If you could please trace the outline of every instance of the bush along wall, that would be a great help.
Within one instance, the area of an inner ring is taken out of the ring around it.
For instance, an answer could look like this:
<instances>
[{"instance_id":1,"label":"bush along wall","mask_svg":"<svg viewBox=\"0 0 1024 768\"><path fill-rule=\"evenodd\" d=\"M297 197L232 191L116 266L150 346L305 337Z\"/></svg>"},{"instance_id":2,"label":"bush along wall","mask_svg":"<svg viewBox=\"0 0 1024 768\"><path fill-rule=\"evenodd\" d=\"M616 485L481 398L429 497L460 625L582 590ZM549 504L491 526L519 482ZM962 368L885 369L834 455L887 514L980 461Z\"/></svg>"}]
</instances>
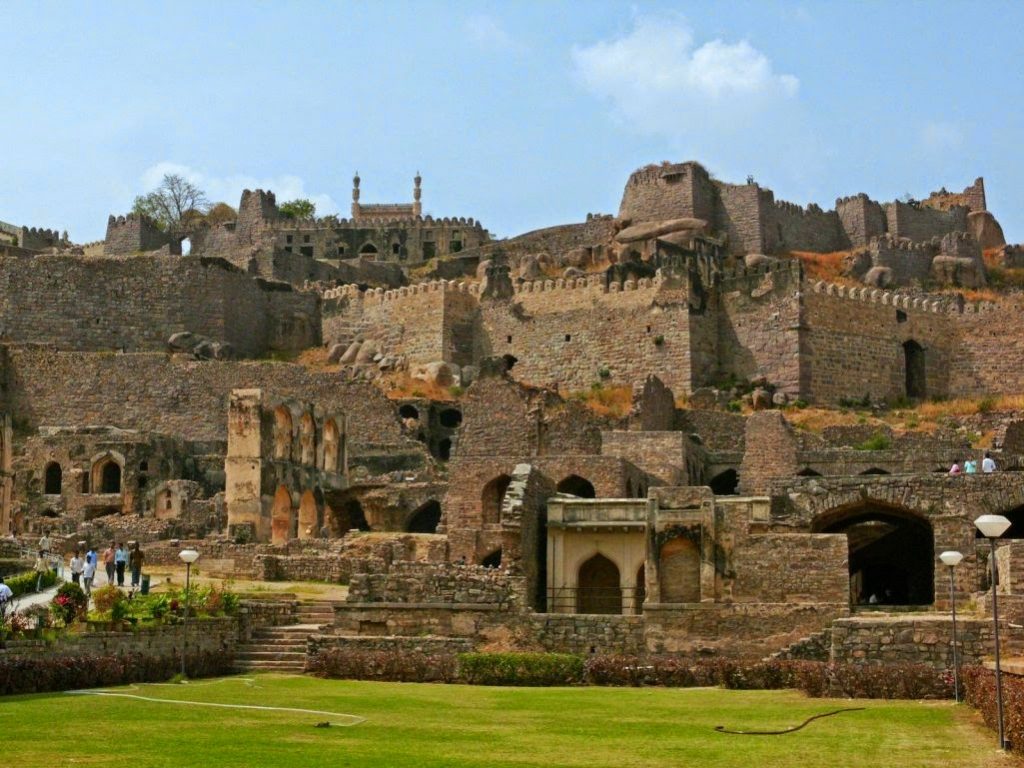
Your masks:
<instances>
[{"instance_id":1,"label":"bush along wall","mask_svg":"<svg viewBox=\"0 0 1024 768\"><path fill-rule=\"evenodd\" d=\"M693 687L700 686L721 686L732 689L798 689L813 697L834 697L898 699L953 698L952 672L918 664L864 665L801 661L778 661L747 663L719 660L695 662L674 657L643 657L611 655L578 656L570 654L526 653L421 654L390 651L351 651L332 647L314 654L306 670L321 677L401 681L457 682L484 685L532 686L585 685Z\"/></svg>"},{"instance_id":2,"label":"bush along wall","mask_svg":"<svg viewBox=\"0 0 1024 768\"><path fill-rule=\"evenodd\" d=\"M973 666L963 669L963 679L965 690L965 700L981 713L987 726L997 732L998 726L994 671L978 666ZM1016 675L1008 675L1004 673L1002 677L1004 712L1004 735L1012 751L1024 754L1024 678Z\"/></svg>"},{"instance_id":3,"label":"bush along wall","mask_svg":"<svg viewBox=\"0 0 1024 768\"><path fill-rule=\"evenodd\" d=\"M161 682L171 679L181 668L180 656L175 654L154 656L137 653L63 656L26 656L0 657L0 695L25 694L103 687L142 682ZM233 657L222 652L189 652L188 667L191 678L217 676L232 673Z\"/></svg>"}]
</instances>

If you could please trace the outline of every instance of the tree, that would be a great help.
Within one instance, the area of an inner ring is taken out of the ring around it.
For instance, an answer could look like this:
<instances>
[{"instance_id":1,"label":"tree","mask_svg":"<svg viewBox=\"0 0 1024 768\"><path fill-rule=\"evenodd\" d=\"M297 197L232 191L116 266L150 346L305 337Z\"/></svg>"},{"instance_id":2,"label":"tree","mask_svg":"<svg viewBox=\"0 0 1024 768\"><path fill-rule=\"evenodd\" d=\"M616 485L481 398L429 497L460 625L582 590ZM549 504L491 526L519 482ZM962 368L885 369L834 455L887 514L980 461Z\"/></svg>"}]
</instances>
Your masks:
<instances>
[{"instance_id":1,"label":"tree","mask_svg":"<svg viewBox=\"0 0 1024 768\"><path fill-rule=\"evenodd\" d=\"M291 219L310 219L315 217L316 209L315 205L311 200L301 198L285 202L280 205L278 209L281 216Z\"/></svg>"},{"instance_id":2,"label":"tree","mask_svg":"<svg viewBox=\"0 0 1024 768\"><path fill-rule=\"evenodd\" d=\"M133 206L133 212L145 215L154 221L163 231L187 230L189 222L193 223L197 218L197 214L202 215L206 213L209 203L204 192L185 178L177 174L165 174L161 183L155 190L145 195L136 197Z\"/></svg>"},{"instance_id":3,"label":"tree","mask_svg":"<svg viewBox=\"0 0 1024 768\"><path fill-rule=\"evenodd\" d=\"M237 219L237 211L227 203L220 202L211 206L206 215L205 220L210 226L214 226Z\"/></svg>"}]
</instances>

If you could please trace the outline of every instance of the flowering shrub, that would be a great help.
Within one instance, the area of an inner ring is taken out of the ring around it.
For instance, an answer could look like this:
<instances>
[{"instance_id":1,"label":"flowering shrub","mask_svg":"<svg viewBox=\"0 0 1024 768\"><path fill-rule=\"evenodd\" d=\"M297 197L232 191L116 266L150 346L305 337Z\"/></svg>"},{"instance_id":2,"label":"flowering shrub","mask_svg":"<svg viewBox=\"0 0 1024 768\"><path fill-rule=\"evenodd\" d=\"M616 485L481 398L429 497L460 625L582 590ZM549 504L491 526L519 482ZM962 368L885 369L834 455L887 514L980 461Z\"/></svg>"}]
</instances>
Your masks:
<instances>
[{"instance_id":1,"label":"flowering shrub","mask_svg":"<svg viewBox=\"0 0 1024 768\"><path fill-rule=\"evenodd\" d=\"M114 585L107 585L92 591L92 598L96 611L105 614L110 613L116 604L123 603L126 599L124 593Z\"/></svg>"},{"instance_id":2,"label":"flowering shrub","mask_svg":"<svg viewBox=\"0 0 1024 768\"><path fill-rule=\"evenodd\" d=\"M84 617L88 603L88 598L78 585L71 583L64 583L59 588L56 595L51 602L50 609L56 619L65 626L69 625L79 618Z\"/></svg>"}]
</instances>

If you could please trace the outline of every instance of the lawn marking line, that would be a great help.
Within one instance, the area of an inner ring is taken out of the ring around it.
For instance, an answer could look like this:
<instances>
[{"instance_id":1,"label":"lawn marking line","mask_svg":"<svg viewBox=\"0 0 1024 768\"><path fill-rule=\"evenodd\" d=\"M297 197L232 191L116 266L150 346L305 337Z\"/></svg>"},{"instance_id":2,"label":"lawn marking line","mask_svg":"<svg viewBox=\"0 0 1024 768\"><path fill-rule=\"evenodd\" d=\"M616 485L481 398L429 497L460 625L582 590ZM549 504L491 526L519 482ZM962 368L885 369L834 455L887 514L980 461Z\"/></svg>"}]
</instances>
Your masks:
<instances>
[{"instance_id":1,"label":"lawn marking line","mask_svg":"<svg viewBox=\"0 0 1024 768\"><path fill-rule=\"evenodd\" d=\"M307 709L258 705L229 704L213 702L205 702L149 697L133 694L112 692L101 690L82 690L78 691L67 691L66 695L87 695L124 698L149 702L232 709L285 712L303 714L325 715L349 720L349 722L338 722L337 726L348 727L355 726L366 722L367 718L349 714Z\"/></svg>"}]
</instances>

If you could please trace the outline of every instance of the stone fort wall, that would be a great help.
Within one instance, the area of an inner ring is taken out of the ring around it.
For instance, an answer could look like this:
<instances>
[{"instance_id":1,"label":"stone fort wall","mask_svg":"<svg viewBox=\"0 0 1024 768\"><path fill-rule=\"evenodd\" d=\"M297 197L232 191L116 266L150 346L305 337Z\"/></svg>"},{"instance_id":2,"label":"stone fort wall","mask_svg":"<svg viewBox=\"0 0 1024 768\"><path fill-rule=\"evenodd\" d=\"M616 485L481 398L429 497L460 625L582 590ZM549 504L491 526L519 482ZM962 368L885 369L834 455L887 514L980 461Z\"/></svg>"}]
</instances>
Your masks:
<instances>
[{"instance_id":1,"label":"stone fort wall","mask_svg":"<svg viewBox=\"0 0 1024 768\"><path fill-rule=\"evenodd\" d=\"M8 254L0 258L0 322L5 340L21 343L46 343L62 349L95 350L163 350L170 336L183 330L231 343L240 356L259 356L271 349L300 349L319 341L319 299L315 294L295 292L290 286L255 280L220 260L152 255L122 258L85 259L79 256L55 254L29 256Z\"/></svg>"}]
</instances>

